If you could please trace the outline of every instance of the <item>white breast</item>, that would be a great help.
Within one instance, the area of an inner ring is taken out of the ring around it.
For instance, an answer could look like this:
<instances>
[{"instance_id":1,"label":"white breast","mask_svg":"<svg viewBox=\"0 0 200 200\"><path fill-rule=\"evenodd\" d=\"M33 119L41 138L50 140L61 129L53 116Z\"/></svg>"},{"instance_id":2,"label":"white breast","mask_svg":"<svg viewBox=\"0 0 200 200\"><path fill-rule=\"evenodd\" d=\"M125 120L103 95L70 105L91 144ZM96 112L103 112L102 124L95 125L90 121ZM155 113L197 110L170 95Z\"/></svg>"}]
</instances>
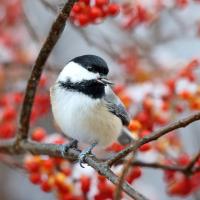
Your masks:
<instances>
[{"instance_id":1,"label":"white breast","mask_svg":"<svg viewBox=\"0 0 200 200\"><path fill-rule=\"evenodd\" d=\"M51 93L52 111L56 122L63 132L68 136L72 138L76 139L80 142L86 144L90 144L94 142L98 142L98 145L104 147L109 145L116 140L120 133L122 128L122 124L120 119L108 111L104 105L103 101L99 99L95 100L81 93L75 92L67 91L57 86L51 87Z\"/></svg>"}]
</instances>

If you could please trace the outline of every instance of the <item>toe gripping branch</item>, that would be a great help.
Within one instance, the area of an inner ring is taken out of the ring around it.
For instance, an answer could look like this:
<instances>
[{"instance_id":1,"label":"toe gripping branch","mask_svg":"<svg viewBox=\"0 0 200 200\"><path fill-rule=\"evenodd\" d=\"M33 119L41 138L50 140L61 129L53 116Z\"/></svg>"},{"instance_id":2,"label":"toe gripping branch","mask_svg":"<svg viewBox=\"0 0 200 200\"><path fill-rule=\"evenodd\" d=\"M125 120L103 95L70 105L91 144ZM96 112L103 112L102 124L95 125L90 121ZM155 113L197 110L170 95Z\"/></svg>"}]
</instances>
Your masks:
<instances>
[{"instance_id":1,"label":"toe gripping branch","mask_svg":"<svg viewBox=\"0 0 200 200\"><path fill-rule=\"evenodd\" d=\"M77 148L78 146L78 141L74 139L70 142L70 143L63 146L62 154L63 158L67 152L68 152L70 148Z\"/></svg>"},{"instance_id":2,"label":"toe gripping branch","mask_svg":"<svg viewBox=\"0 0 200 200\"><path fill-rule=\"evenodd\" d=\"M79 163L82 168L83 168L85 167L81 164L85 163L85 158L87 155L91 155L92 153L93 148L97 145L97 142L92 143L94 144L90 144L92 145L84 149L83 150L80 154L79 157Z\"/></svg>"}]
</instances>

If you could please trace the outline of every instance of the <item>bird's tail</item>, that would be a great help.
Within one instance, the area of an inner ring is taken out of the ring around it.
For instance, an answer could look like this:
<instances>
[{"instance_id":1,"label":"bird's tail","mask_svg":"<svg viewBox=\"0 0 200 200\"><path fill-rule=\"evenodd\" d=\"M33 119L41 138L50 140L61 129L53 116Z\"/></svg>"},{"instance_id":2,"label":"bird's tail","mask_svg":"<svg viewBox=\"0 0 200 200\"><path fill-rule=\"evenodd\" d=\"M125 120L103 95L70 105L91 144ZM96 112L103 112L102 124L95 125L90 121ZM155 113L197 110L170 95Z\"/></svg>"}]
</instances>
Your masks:
<instances>
[{"instance_id":1,"label":"bird's tail","mask_svg":"<svg viewBox=\"0 0 200 200\"><path fill-rule=\"evenodd\" d=\"M123 145L126 145L131 143L137 139L129 130L128 128L124 127L123 127L122 131L119 137L118 138L119 143Z\"/></svg>"}]
</instances>

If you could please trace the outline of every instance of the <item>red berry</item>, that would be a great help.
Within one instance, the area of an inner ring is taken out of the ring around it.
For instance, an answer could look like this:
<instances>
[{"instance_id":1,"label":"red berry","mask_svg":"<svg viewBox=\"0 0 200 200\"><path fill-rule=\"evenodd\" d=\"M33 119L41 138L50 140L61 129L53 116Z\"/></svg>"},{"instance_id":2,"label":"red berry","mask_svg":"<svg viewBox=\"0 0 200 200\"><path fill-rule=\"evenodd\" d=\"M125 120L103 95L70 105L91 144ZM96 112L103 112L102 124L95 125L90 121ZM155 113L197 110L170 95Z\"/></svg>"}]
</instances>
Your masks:
<instances>
[{"instance_id":1,"label":"red berry","mask_svg":"<svg viewBox=\"0 0 200 200\"><path fill-rule=\"evenodd\" d=\"M95 0L95 5L99 7L101 7L107 5L109 2L109 0Z\"/></svg>"},{"instance_id":2,"label":"red berry","mask_svg":"<svg viewBox=\"0 0 200 200\"><path fill-rule=\"evenodd\" d=\"M43 191L46 192L50 192L52 190L52 186L50 185L48 181L43 181L40 186Z\"/></svg>"},{"instance_id":3,"label":"red berry","mask_svg":"<svg viewBox=\"0 0 200 200\"><path fill-rule=\"evenodd\" d=\"M79 0L79 2L82 2L88 5L90 4L90 0Z\"/></svg>"},{"instance_id":4,"label":"red berry","mask_svg":"<svg viewBox=\"0 0 200 200\"><path fill-rule=\"evenodd\" d=\"M14 93L13 98L14 98L14 102L17 104L21 103L23 100L23 94L19 92L15 92L17 93Z\"/></svg>"},{"instance_id":5,"label":"red berry","mask_svg":"<svg viewBox=\"0 0 200 200\"><path fill-rule=\"evenodd\" d=\"M147 114L144 112L140 112L137 117L137 118L141 123L142 124L146 124L147 121L148 123L149 118Z\"/></svg>"},{"instance_id":6,"label":"red berry","mask_svg":"<svg viewBox=\"0 0 200 200\"><path fill-rule=\"evenodd\" d=\"M120 10L119 5L115 3L111 3L108 7L108 11L107 11L110 15L114 16L118 14Z\"/></svg>"},{"instance_id":7,"label":"red berry","mask_svg":"<svg viewBox=\"0 0 200 200\"><path fill-rule=\"evenodd\" d=\"M84 14L80 13L82 14L79 14L76 18L79 23L80 26L86 26L89 22L90 21L88 15Z\"/></svg>"},{"instance_id":8,"label":"red berry","mask_svg":"<svg viewBox=\"0 0 200 200\"><path fill-rule=\"evenodd\" d=\"M142 152L145 152L150 150L152 146L150 146L152 145L148 143L143 145L138 149Z\"/></svg>"},{"instance_id":9,"label":"red berry","mask_svg":"<svg viewBox=\"0 0 200 200\"><path fill-rule=\"evenodd\" d=\"M38 163L33 160L27 160L29 161L25 161L24 166L27 171L31 173L34 173L39 171L40 167L39 163Z\"/></svg>"},{"instance_id":10,"label":"red berry","mask_svg":"<svg viewBox=\"0 0 200 200\"><path fill-rule=\"evenodd\" d=\"M134 167L131 171L127 177L127 181L130 183L131 183L136 179L140 177L141 177L142 173L140 167Z\"/></svg>"},{"instance_id":11,"label":"red berry","mask_svg":"<svg viewBox=\"0 0 200 200\"><path fill-rule=\"evenodd\" d=\"M176 83L174 79L169 79L166 83L166 84L171 92L173 92L175 89L175 85Z\"/></svg>"},{"instance_id":12,"label":"red berry","mask_svg":"<svg viewBox=\"0 0 200 200\"><path fill-rule=\"evenodd\" d=\"M41 175L38 173L31 173L29 176L29 180L34 184L40 184L41 182Z\"/></svg>"},{"instance_id":13,"label":"red berry","mask_svg":"<svg viewBox=\"0 0 200 200\"><path fill-rule=\"evenodd\" d=\"M183 8L187 6L188 4L188 0L176 0L176 3L178 7Z\"/></svg>"},{"instance_id":14,"label":"red berry","mask_svg":"<svg viewBox=\"0 0 200 200\"><path fill-rule=\"evenodd\" d=\"M64 167L66 168L62 168L62 172L67 176L70 176L72 173L72 169L68 168L70 167Z\"/></svg>"},{"instance_id":15,"label":"red berry","mask_svg":"<svg viewBox=\"0 0 200 200\"><path fill-rule=\"evenodd\" d=\"M82 176L80 179L81 187L81 191L82 189L83 194L88 193L90 189L91 181L90 177L86 176Z\"/></svg>"},{"instance_id":16,"label":"red berry","mask_svg":"<svg viewBox=\"0 0 200 200\"><path fill-rule=\"evenodd\" d=\"M111 151L118 152L124 149L124 147L120 144L116 142L114 143L105 150Z\"/></svg>"},{"instance_id":17,"label":"red berry","mask_svg":"<svg viewBox=\"0 0 200 200\"><path fill-rule=\"evenodd\" d=\"M49 158L49 159L43 161L42 166L44 170L51 171L53 170L55 163L54 164L53 159Z\"/></svg>"},{"instance_id":18,"label":"red berry","mask_svg":"<svg viewBox=\"0 0 200 200\"><path fill-rule=\"evenodd\" d=\"M92 8L91 6L90 13L90 17L93 21L94 20L101 17L102 15L102 11L99 7L95 6L93 6Z\"/></svg>"},{"instance_id":19,"label":"red berry","mask_svg":"<svg viewBox=\"0 0 200 200\"><path fill-rule=\"evenodd\" d=\"M142 137L144 137L152 133L148 130L143 130L142 132L141 130L140 137L144 138Z\"/></svg>"},{"instance_id":20,"label":"red berry","mask_svg":"<svg viewBox=\"0 0 200 200\"><path fill-rule=\"evenodd\" d=\"M31 138L32 136L32 140L34 140L40 142L46 138L47 137L47 133L46 133L45 129L39 127L37 128L33 131Z\"/></svg>"},{"instance_id":21,"label":"red berry","mask_svg":"<svg viewBox=\"0 0 200 200\"><path fill-rule=\"evenodd\" d=\"M190 160L190 159L189 155L185 154L181 154L178 159L178 164L182 166L185 166L189 164Z\"/></svg>"},{"instance_id":22,"label":"red berry","mask_svg":"<svg viewBox=\"0 0 200 200\"><path fill-rule=\"evenodd\" d=\"M81 5L80 7L79 3L75 3L72 9L72 13L73 12L76 14L81 12Z\"/></svg>"},{"instance_id":23,"label":"red berry","mask_svg":"<svg viewBox=\"0 0 200 200\"><path fill-rule=\"evenodd\" d=\"M16 129L15 130L15 125L9 122L6 122L0 125L0 138L7 139L13 137L15 133Z\"/></svg>"},{"instance_id":24,"label":"red berry","mask_svg":"<svg viewBox=\"0 0 200 200\"><path fill-rule=\"evenodd\" d=\"M47 83L47 77L44 75L42 75L39 82L39 86L41 87L45 87Z\"/></svg>"},{"instance_id":25,"label":"red berry","mask_svg":"<svg viewBox=\"0 0 200 200\"><path fill-rule=\"evenodd\" d=\"M186 196L187 195L192 191L191 182L189 178L183 178L183 179L176 182L170 185L168 189L168 193L172 195Z\"/></svg>"},{"instance_id":26,"label":"red berry","mask_svg":"<svg viewBox=\"0 0 200 200\"><path fill-rule=\"evenodd\" d=\"M114 87L113 89L115 93L118 94L124 91L125 90L125 86L123 85L119 84L115 86Z\"/></svg>"},{"instance_id":27,"label":"red berry","mask_svg":"<svg viewBox=\"0 0 200 200\"><path fill-rule=\"evenodd\" d=\"M12 107L6 107L2 115L3 115L2 118L4 121L8 121L13 120L16 118L16 110Z\"/></svg>"},{"instance_id":28,"label":"red berry","mask_svg":"<svg viewBox=\"0 0 200 200\"><path fill-rule=\"evenodd\" d=\"M99 175L98 176L98 181L101 182L106 182L106 180L105 176Z\"/></svg>"}]
</instances>

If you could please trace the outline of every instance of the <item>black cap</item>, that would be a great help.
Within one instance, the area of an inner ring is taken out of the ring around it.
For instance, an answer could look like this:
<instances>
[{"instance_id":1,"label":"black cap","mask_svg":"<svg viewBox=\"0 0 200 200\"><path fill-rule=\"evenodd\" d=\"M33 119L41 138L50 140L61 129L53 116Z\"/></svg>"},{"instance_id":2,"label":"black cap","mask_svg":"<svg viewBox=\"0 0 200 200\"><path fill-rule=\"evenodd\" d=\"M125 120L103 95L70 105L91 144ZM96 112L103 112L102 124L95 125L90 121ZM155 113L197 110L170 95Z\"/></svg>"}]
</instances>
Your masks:
<instances>
[{"instance_id":1,"label":"black cap","mask_svg":"<svg viewBox=\"0 0 200 200\"><path fill-rule=\"evenodd\" d=\"M72 61L79 64L85 68L89 71L96 73L99 73L101 75L107 75L109 71L107 64L103 59L97 56L93 55L84 55L77 57L71 60Z\"/></svg>"}]
</instances>

